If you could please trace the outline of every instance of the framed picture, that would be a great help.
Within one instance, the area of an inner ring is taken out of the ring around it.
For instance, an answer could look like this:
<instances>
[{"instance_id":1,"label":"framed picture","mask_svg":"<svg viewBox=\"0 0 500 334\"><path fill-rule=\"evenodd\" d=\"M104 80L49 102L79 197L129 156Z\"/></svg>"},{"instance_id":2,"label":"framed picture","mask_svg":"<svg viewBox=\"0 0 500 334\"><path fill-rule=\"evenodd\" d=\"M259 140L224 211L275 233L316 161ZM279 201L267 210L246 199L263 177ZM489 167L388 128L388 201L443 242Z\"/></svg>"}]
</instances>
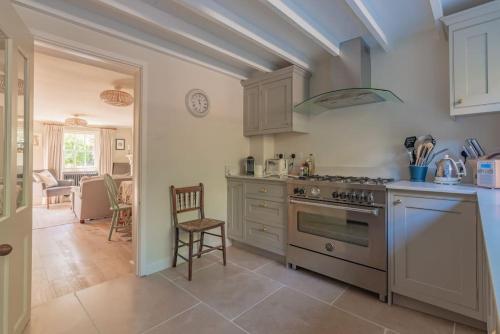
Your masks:
<instances>
[{"instance_id":1,"label":"framed picture","mask_svg":"<svg viewBox=\"0 0 500 334\"><path fill-rule=\"evenodd\" d=\"M116 139L115 142L115 150L125 150L125 139Z\"/></svg>"}]
</instances>

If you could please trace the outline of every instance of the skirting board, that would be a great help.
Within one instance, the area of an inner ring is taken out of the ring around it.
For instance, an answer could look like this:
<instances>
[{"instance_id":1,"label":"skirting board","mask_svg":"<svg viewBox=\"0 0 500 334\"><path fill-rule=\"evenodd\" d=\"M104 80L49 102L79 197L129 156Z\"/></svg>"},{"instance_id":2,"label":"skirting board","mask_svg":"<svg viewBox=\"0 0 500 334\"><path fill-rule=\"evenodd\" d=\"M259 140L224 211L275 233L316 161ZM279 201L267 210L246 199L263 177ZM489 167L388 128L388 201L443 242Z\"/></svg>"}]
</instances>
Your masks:
<instances>
[{"instance_id":1,"label":"skirting board","mask_svg":"<svg viewBox=\"0 0 500 334\"><path fill-rule=\"evenodd\" d=\"M169 268L172 267L172 259L170 258L166 258L150 263L149 263L145 266L145 270L144 275L146 276ZM232 245L231 241L227 238L226 239L226 247L230 247ZM182 258L178 257L178 262L179 264L185 262ZM209 243L207 241L207 244L212 244L211 242ZM172 249L172 253L173 255L173 251Z\"/></svg>"}]
</instances>

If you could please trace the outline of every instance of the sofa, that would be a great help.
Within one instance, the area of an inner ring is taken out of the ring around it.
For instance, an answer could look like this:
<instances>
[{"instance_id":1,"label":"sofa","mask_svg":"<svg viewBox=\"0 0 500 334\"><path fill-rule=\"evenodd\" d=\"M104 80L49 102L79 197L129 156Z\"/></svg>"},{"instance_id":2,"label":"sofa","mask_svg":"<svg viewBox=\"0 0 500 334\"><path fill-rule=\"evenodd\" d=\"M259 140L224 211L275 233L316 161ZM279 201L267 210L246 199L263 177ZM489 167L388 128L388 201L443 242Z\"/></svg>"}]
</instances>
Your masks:
<instances>
[{"instance_id":1,"label":"sofa","mask_svg":"<svg viewBox=\"0 0 500 334\"><path fill-rule=\"evenodd\" d=\"M79 187L73 187L73 210L75 214L80 221L80 223L85 223L85 220L107 218L112 216L112 212L110 208L110 204L108 199L103 176L97 176L93 177L85 177L81 179ZM122 181L132 180L132 176L112 176L118 187Z\"/></svg>"}]
</instances>

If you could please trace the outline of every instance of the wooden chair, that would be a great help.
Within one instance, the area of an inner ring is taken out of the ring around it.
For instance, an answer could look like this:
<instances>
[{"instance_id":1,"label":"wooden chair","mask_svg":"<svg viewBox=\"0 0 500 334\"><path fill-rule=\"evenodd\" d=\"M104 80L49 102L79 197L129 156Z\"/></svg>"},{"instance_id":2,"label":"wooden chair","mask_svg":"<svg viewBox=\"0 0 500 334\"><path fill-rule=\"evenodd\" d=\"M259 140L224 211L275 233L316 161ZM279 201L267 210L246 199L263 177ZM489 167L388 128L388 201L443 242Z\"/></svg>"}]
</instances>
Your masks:
<instances>
[{"instance_id":1,"label":"wooden chair","mask_svg":"<svg viewBox=\"0 0 500 334\"><path fill-rule=\"evenodd\" d=\"M108 239L110 242L113 231L131 225L131 214L132 206L128 204L123 203L119 203L118 198L118 190L116 184L112 178L109 174L104 174L104 181L106 188L108 198L110 205L110 209L113 211L111 224ZM121 218L124 223L120 224L120 218Z\"/></svg>"},{"instance_id":2,"label":"wooden chair","mask_svg":"<svg viewBox=\"0 0 500 334\"><path fill-rule=\"evenodd\" d=\"M177 266L177 256L188 262L188 280L191 281L192 277L192 261L195 256L199 258L204 254L216 250L221 250L223 254L223 264L226 265L226 251L225 228L225 222L205 217L204 210L204 188L202 182L198 186L194 186L181 188L170 187L173 217L175 228L175 245L173 267ZM221 246L212 247L204 244L204 238L205 234L220 237L222 241ZM181 213L192 212L197 210L200 218L179 223L178 216ZM179 239L179 231L182 230L189 234L189 240L187 243ZM178 253L178 249L186 246L188 247L188 259ZM206 231L220 227L221 235L208 232ZM197 253L193 255L193 246L197 241L199 244ZM200 233L199 240L193 240L193 233ZM208 249L203 250L204 247Z\"/></svg>"}]
</instances>

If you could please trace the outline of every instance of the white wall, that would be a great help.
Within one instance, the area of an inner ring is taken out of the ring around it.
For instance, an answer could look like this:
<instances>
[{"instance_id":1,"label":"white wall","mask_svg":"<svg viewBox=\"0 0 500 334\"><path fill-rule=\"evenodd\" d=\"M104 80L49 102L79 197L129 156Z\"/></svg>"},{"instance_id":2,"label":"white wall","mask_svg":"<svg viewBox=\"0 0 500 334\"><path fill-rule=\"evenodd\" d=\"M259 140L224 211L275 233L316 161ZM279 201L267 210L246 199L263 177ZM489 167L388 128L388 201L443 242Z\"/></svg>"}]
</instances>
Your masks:
<instances>
[{"instance_id":1,"label":"white wall","mask_svg":"<svg viewBox=\"0 0 500 334\"><path fill-rule=\"evenodd\" d=\"M142 171L145 179L141 210L142 214L141 221L144 227L144 246L147 271L159 270L171 264L172 252L172 231L168 187L172 184L179 186L191 185L203 181L206 188L206 216L226 220L226 182L223 168L227 164L237 166L240 159L248 155L248 140L242 136L242 121L243 90L238 80L207 69L79 26L23 8L18 10L22 17L31 28L109 52L140 60L146 64L145 97L148 109L142 111L144 119L143 130L145 167ZM192 88L198 88L208 92L212 108L206 118L194 118L186 109L184 103L185 94Z\"/></svg>"},{"instance_id":2,"label":"white wall","mask_svg":"<svg viewBox=\"0 0 500 334\"><path fill-rule=\"evenodd\" d=\"M326 112L311 119L309 134L281 134L275 136L275 152L315 153L317 165L327 171L334 167L346 167L342 173L355 173L358 167L362 173L371 173L404 178L408 177L408 159L403 145L404 137L431 133L438 141L439 148L449 147L455 156L459 154L459 149L466 137L477 137L486 149L500 148L500 113L459 118L455 121L449 117L448 43L436 32L432 31L420 34L398 45L388 53L377 50L372 50L371 66L372 70L372 86L391 90L404 100L405 104L395 104L389 103L347 108Z\"/></svg>"},{"instance_id":3,"label":"white wall","mask_svg":"<svg viewBox=\"0 0 500 334\"><path fill-rule=\"evenodd\" d=\"M131 128L118 128L115 133L113 140L113 162L124 162L128 163L129 161L126 155L131 154L133 154L134 149L133 146L133 132ZM116 147L114 139L125 139L125 150L116 150L115 147Z\"/></svg>"}]
</instances>

